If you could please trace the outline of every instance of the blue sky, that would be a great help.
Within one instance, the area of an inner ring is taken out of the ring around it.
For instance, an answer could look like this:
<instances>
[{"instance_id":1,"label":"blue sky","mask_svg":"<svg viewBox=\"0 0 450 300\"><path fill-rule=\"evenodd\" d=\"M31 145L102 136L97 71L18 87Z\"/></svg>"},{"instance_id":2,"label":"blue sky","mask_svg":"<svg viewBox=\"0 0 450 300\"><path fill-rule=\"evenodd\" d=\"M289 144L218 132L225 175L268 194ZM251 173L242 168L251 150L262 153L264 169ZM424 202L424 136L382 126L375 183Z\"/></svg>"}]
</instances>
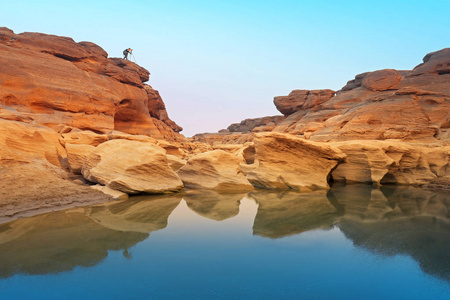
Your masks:
<instances>
[{"instance_id":1,"label":"blue sky","mask_svg":"<svg viewBox=\"0 0 450 300\"><path fill-rule=\"evenodd\" d=\"M425 54L450 46L450 0L434 1L330 1L243 1L214 1L167 0L153 1L44 1L0 0L2 15L0 26L5 26L19 33L27 31L69 36L76 41L91 41L105 49L111 57L121 56L123 49L131 47L138 63L151 72L149 84L160 91L172 119L185 128L184 134L188 136L201 132L213 132L244 119L279 114L272 102L274 96L285 95L294 89L315 89L328 88L338 90L357 74L384 68L411 69L420 62Z\"/></svg>"}]
</instances>

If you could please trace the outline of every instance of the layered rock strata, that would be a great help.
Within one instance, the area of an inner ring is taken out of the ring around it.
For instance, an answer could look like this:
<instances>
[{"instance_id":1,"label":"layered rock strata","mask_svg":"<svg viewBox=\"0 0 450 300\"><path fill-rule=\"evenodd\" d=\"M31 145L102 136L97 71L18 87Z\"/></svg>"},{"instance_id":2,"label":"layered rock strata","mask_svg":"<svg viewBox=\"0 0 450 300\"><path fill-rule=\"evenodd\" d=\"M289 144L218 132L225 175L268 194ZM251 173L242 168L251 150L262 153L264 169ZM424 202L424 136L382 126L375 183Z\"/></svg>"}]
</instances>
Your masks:
<instances>
[{"instance_id":1,"label":"layered rock strata","mask_svg":"<svg viewBox=\"0 0 450 300\"><path fill-rule=\"evenodd\" d=\"M178 140L184 137L175 133L183 129L169 119L163 102L158 92L144 83L149 80L150 73L145 69L130 61L117 58L108 58L108 54L100 47L90 42L74 42L71 38L37 33L27 33L15 34L4 26L0 31L0 114L3 118L35 123L59 130L66 126L97 132L104 132L118 130L132 134L141 134L171 140Z\"/></svg>"}]
</instances>

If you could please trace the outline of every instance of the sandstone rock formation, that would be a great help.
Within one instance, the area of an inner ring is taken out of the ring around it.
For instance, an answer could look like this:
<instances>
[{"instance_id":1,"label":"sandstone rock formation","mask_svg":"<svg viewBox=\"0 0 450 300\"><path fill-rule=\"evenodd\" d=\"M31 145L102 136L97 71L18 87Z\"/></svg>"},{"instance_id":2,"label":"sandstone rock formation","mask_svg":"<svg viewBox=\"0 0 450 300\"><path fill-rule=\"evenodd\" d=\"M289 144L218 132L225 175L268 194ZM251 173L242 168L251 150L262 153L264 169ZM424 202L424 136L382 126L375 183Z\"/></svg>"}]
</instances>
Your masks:
<instances>
[{"instance_id":1,"label":"sandstone rock formation","mask_svg":"<svg viewBox=\"0 0 450 300\"><path fill-rule=\"evenodd\" d=\"M102 184L114 189L130 194L142 192L151 193L160 193L178 191L184 186L180 179L169 166L167 160L165 150L160 147L150 143L144 143L135 141L121 140L112 140L101 144L94 149L84 160L82 168L82 173L84 177L90 181Z\"/></svg>"},{"instance_id":2,"label":"sandstone rock formation","mask_svg":"<svg viewBox=\"0 0 450 300\"><path fill-rule=\"evenodd\" d=\"M241 123L236 123L232 124L227 128L229 132L251 132L272 131L276 125L280 122L286 118L283 116L271 116L267 117L252 119L246 119L240 122Z\"/></svg>"},{"instance_id":3,"label":"sandstone rock formation","mask_svg":"<svg viewBox=\"0 0 450 300\"><path fill-rule=\"evenodd\" d=\"M0 31L0 81L2 85L0 92L0 115L8 114L10 120L15 114L15 118L47 126L59 131L65 126L91 130L95 132L107 132L115 129L133 134L142 134L172 140L181 140L183 136L175 134L182 129L168 118L164 105L160 97L155 101L155 95L160 95L149 86L142 83L149 80L149 72L143 68L130 61L117 58L108 58L106 52L98 46L89 42L76 43L70 38L37 33L14 34L11 30L3 27ZM153 103L156 101L160 104L157 108Z\"/></svg>"},{"instance_id":4,"label":"sandstone rock formation","mask_svg":"<svg viewBox=\"0 0 450 300\"><path fill-rule=\"evenodd\" d=\"M189 158L187 164L177 171L186 188L203 188L221 190L234 190L239 191L244 190L251 190L253 187L241 172L239 166L240 160L235 156L222 150L216 150L198 154L197 154Z\"/></svg>"},{"instance_id":5,"label":"sandstone rock formation","mask_svg":"<svg viewBox=\"0 0 450 300\"><path fill-rule=\"evenodd\" d=\"M254 159L247 157L247 166L245 169L247 179L257 188L268 189L288 189L311 190L319 188L329 188L327 181L330 172L345 158L345 154L337 148L324 144L309 142L297 137L283 134L271 133L261 133L256 135L254 142Z\"/></svg>"},{"instance_id":6,"label":"sandstone rock formation","mask_svg":"<svg viewBox=\"0 0 450 300\"><path fill-rule=\"evenodd\" d=\"M365 76L362 82L363 86L370 90L375 91L382 91L386 90L391 89L397 85L401 81L402 77L399 71L391 69L386 69L377 71L369 73Z\"/></svg>"},{"instance_id":7,"label":"sandstone rock formation","mask_svg":"<svg viewBox=\"0 0 450 300\"><path fill-rule=\"evenodd\" d=\"M302 110L313 108L317 108L319 105L333 97L335 95L335 91L327 89L325 90L294 90L287 96L280 96L274 98L274 103L278 110L286 116L290 115L297 111Z\"/></svg>"},{"instance_id":8,"label":"sandstone rock formation","mask_svg":"<svg viewBox=\"0 0 450 300\"><path fill-rule=\"evenodd\" d=\"M396 139L426 142L444 140L449 140L450 116L450 74L447 69L450 62L450 49L441 50L425 55L424 62L411 71L382 70L358 75L344 87L334 96L309 108L296 99L304 97L305 92L296 90L286 97L276 97L274 101L281 112L289 116L275 128L273 132L285 132L297 135L302 135L308 139L319 141L354 140L358 139L373 140Z\"/></svg>"}]
</instances>

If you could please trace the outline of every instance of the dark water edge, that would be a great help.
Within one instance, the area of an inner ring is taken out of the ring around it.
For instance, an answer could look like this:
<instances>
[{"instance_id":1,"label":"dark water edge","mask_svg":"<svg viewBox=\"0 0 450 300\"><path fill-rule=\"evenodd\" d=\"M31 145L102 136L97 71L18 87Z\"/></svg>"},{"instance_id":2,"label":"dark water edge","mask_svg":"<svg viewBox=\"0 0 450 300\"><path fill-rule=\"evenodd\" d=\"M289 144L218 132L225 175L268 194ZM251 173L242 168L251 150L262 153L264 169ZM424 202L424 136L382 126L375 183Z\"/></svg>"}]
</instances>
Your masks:
<instances>
[{"instance_id":1,"label":"dark water edge","mask_svg":"<svg viewBox=\"0 0 450 300\"><path fill-rule=\"evenodd\" d=\"M196 191L192 193L161 196L138 196L125 201L72 209L17 220L0 225L0 294L2 299L79 299L138 299L142 298L165 299L241 299L306 298L323 299L331 297L339 299L448 299L450 295L450 197L448 193L405 186L384 186L378 189L368 185L335 186L330 190L307 193L264 191L254 191L247 194L222 194L212 191Z\"/></svg>"}]
</instances>

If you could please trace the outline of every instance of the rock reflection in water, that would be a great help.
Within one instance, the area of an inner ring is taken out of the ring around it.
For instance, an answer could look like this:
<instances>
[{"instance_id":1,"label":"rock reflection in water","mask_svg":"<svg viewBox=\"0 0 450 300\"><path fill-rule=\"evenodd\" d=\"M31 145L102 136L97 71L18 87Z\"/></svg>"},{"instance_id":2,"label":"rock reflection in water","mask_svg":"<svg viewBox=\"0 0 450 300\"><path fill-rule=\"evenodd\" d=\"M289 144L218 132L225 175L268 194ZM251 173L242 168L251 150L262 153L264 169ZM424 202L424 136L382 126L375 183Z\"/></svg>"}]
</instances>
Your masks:
<instances>
[{"instance_id":1,"label":"rock reflection in water","mask_svg":"<svg viewBox=\"0 0 450 300\"><path fill-rule=\"evenodd\" d=\"M450 221L449 217L450 197L444 192L429 191L420 188L405 186L384 186L380 190L367 186L360 185L333 188L328 194L344 206L345 214L337 225L340 229L356 246L361 247L381 255L392 255L399 254L408 255L419 263L422 270L427 273L441 278L450 281Z\"/></svg>"},{"instance_id":2,"label":"rock reflection in water","mask_svg":"<svg viewBox=\"0 0 450 300\"><path fill-rule=\"evenodd\" d=\"M327 229L337 226L354 245L381 255L407 254L417 261L424 272L450 280L450 199L446 193L405 186L385 186L378 188L367 185L335 185L332 189L307 193L263 191L253 191L248 194L223 194L213 191L192 191L187 193L162 196L133 197L126 201L109 203L26 218L0 225L0 277L8 277L18 273L39 274L54 273L71 270L77 266L94 266L107 257L109 250L122 250L125 257L131 257L127 249L146 239L151 232L165 228L168 224L168 219L183 197L190 209L200 216L219 221L238 215L241 199L248 197L254 199L258 205L257 215L253 221L253 234L274 239L317 229ZM189 222L196 222L194 217Z\"/></svg>"},{"instance_id":3,"label":"rock reflection in water","mask_svg":"<svg viewBox=\"0 0 450 300\"><path fill-rule=\"evenodd\" d=\"M277 238L315 229L328 229L336 222L339 214L337 208L331 204L327 197L327 191L319 191L307 193L289 192L278 192L254 191L248 194L252 198L259 204L258 210L253 227L253 233L264 237Z\"/></svg>"},{"instance_id":4,"label":"rock reflection in water","mask_svg":"<svg viewBox=\"0 0 450 300\"><path fill-rule=\"evenodd\" d=\"M137 196L133 197L128 200L117 203L110 203L105 205L95 206L87 209L87 216L97 223L103 226L115 230L148 233L165 228L167 224L168 217L178 205L182 198L181 193L161 196Z\"/></svg>"},{"instance_id":5,"label":"rock reflection in water","mask_svg":"<svg viewBox=\"0 0 450 300\"><path fill-rule=\"evenodd\" d=\"M94 266L108 256L108 250L123 250L124 256L129 257L128 248L147 238L150 232L167 227L167 218L181 201L181 195L171 195L169 196L138 196L126 201L109 203L85 208L72 209L67 211L51 213L29 218L20 219L0 226L0 277L8 277L17 273L36 274L56 273L70 270L77 266Z\"/></svg>"},{"instance_id":6,"label":"rock reflection in water","mask_svg":"<svg viewBox=\"0 0 450 300\"><path fill-rule=\"evenodd\" d=\"M41 274L54 273L71 270L77 266L94 266L108 256L108 250L124 250L147 238L148 234L136 232L124 232L108 229L90 220L84 213L83 209L62 212L56 212L29 218L19 219L12 222L0 225L0 277L7 277L17 274Z\"/></svg>"},{"instance_id":7,"label":"rock reflection in water","mask_svg":"<svg viewBox=\"0 0 450 300\"><path fill-rule=\"evenodd\" d=\"M220 221L236 216L239 212L240 201L246 196L246 193L222 193L212 190L199 190L197 191L191 191L183 196L183 198L186 202L188 207L193 211L202 216L213 220Z\"/></svg>"}]
</instances>

